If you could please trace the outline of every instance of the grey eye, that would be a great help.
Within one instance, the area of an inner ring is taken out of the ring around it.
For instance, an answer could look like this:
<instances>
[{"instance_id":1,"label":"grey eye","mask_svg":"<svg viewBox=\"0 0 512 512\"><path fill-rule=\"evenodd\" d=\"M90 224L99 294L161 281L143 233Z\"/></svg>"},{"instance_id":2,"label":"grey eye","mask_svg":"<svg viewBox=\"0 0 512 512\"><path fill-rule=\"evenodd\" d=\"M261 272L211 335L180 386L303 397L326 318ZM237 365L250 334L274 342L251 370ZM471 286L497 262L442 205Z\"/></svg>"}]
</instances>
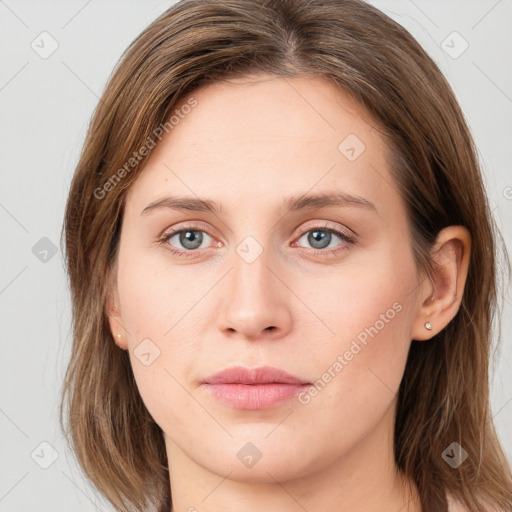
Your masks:
<instances>
[{"instance_id":1,"label":"grey eye","mask_svg":"<svg viewBox=\"0 0 512 512\"><path fill-rule=\"evenodd\" d=\"M184 250L193 250L199 248L204 240L204 235L209 236L209 235L200 230L190 229L185 229L176 232L168 238L169 243L173 238L178 237L179 242Z\"/></svg>"},{"instance_id":2,"label":"grey eye","mask_svg":"<svg viewBox=\"0 0 512 512\"><path fill-rule=\"evenodd\" d=\"M308 231L301 236L299 240L305 237L307 238L307 243L314 249L322 249L326 248L330 246L332 247L331 242L336 238L342 241L345 241L344 237L340 234L332 230L326 229L321 229L315 228Z\"/></svg>"},{"instance_id":3,"label":"grey eye","mask_svg":"<svg viewBox=\"0 0 512 512\"><path fill-rule=\"evenodd\" d=\"M307 236L308 243L311 243L313 247L319 249L327 247L331 241L332 235L331 233L324 230L315 229L309 232Z\"/></svg>"}]
</instances>

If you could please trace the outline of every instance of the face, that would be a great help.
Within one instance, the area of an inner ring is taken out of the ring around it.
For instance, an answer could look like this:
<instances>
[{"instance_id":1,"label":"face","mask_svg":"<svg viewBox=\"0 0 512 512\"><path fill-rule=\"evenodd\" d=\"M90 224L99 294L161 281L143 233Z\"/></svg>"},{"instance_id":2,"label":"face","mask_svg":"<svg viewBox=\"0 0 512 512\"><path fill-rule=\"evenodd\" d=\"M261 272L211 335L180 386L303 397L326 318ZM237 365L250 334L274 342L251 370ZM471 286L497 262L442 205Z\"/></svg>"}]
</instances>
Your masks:
<instances>
[{"instance_id":1,"label":"face","mask_svg":"<svg viewBox=\"0 0 512 512\"><path fill-rule=\"evenodd\" d=\"M110 314L112 332L124 334L120 346L128 350L139 393L157 424L164 430L170 463L182 459L232 479L258 481L283 480L318 472L350 454L367 439L391 439L394 401L404 370L418 299L418 277L412 254L406 210L389 171L390 152L381 133L353 99L322 78L252 77L208 85L182 100L170 131L152 151L147 165L130 189L126 199L117 265L116 312Z\"/></svg>"}]
</instances>

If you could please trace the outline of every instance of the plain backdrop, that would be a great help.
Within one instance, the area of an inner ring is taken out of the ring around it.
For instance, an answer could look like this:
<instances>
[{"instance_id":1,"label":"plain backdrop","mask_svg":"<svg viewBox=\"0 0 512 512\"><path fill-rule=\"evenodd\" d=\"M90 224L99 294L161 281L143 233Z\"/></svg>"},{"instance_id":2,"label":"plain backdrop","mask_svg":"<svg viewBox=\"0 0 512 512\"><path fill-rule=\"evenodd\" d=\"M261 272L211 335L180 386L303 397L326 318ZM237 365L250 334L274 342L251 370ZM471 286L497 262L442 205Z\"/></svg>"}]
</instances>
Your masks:
<instances>
[{"instance_id":1,"label":"plain backdrop","mask_svg":"<svg viewBox=\"0 0 512 512\"><path fill-rule=\"evenodd\" d=\"M1 232L0 298L1 337L0 374L0 512L113 511L83 477L58 428L58 400L70 347L70 303L60 240L65 201L90 117L114 65L130 42L173 2L153 0L139 1L88 0L36 1L0 0L0 124L1 158L0 216ZM436 61L454 89L476 140L492 207L510 251L512 244L512 57L512 0L413 0L373 0L373 4L407 28ZM508 457L512 461L512 321L512 297L509 286L504 307L500 350L492 372L492 408L499 435Z\"/></svg>"}]
</instances>

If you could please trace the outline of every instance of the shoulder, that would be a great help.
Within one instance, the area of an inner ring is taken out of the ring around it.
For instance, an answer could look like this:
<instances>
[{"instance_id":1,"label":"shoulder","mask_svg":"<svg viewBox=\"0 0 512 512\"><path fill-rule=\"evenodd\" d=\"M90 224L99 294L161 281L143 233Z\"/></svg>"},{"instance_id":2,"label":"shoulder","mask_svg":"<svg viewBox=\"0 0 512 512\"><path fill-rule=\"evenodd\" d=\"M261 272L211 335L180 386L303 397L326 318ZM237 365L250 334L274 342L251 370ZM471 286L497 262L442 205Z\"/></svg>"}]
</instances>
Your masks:
<instances>
[{"instance_id":1,"label":"shoulder","mask_svg":"<svg viewBox=\"0 0 512 512\"><path fill-rule=\"evenodd\" d=\"M447 493L448 512L469 512L467 508L450 493Z\"/></svg>"},{"instance_id":2,"label":"shoulder","mask_svg":"<svg viewBox=\"0 0 512 512\"><path fill-rule=\"evenodd\" d=\"M464 505L458 500L449 492L447 492L446 497L447 495L448 512L470 512L465 505ZM485 507L487 504L486 511L489 512L505 512L491 507L484 500L482 503Z\"/></svg>"}]
</instances>

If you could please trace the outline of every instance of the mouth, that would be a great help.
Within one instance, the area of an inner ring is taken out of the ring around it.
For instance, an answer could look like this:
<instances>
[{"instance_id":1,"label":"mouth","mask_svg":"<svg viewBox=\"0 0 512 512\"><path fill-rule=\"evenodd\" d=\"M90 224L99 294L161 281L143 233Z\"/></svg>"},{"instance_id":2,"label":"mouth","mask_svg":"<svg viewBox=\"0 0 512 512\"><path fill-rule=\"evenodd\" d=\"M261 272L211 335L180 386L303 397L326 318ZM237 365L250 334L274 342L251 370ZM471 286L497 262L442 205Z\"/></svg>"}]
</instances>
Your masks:
<instances>
[{"instance_id":1,"label":"mouth","mask_svg":"<svg viewBox=\"0 0 512 512\"><path fill-rule=\"evenodd\" d=\"M258 410L275 407L289 400L298 394L311 383L290 374L278 368L272 367L262 367L251 369L238 366L225 369L203 380L201 384L219 401L225 405L233 408Z\"/></svg>"}]
</instances>

